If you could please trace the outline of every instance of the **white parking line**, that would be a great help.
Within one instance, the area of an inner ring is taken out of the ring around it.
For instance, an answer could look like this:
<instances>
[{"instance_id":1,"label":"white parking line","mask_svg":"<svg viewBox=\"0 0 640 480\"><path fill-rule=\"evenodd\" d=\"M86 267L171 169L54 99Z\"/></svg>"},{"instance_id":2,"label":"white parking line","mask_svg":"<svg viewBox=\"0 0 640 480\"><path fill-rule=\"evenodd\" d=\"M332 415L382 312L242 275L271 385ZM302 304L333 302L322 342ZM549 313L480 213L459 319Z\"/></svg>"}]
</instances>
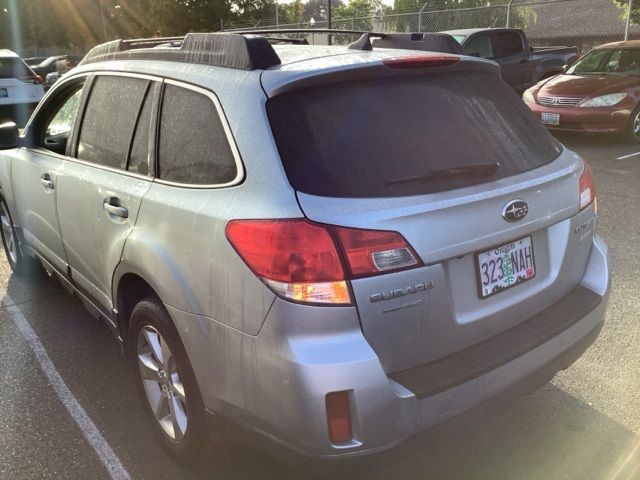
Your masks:
<instances>
[{"instance_id":1,"label":"white parking line","mask_svg":"<svg viewBox=\"0 0 640 480\"><path fill-rule=\"evenodd\" d=\"M640 152L634 152L636 153L632 153L618 157L617 156L617 160L621 160L635 156L636 156L640 155Z\"/></svg>"},{"instance_id":2,"label":"white parking line","mask_svg":"<svg viewBox=\"0 0 640 480\"><path fill-rule=\"evenodd\" d=\"M113 480L129 480L130 476L98 429L66 385L63 379L56 369L40 340L18 306L14 303L9 295L5 294L3 302L10 317L31 349L50 384L81 431L87 441L95 451L99 459L108 471Z\"/></svg>"}]
</instances>

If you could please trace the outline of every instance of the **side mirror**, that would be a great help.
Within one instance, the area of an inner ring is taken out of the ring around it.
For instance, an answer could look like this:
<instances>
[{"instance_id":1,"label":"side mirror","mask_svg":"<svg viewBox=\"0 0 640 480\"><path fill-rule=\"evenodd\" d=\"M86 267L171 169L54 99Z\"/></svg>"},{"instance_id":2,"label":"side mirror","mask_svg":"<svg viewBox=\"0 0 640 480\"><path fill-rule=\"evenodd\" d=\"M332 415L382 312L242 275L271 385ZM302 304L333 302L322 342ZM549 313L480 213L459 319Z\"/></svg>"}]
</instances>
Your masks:
<instances>
[{"instance_id":1,"label":"side mirror","mask_svg":"<svg viewBox=\"0 0 640 480\"><path fill-rule=\"evenodd\" d=\"M19 130L17 125L13 122L8 122L6 123L0 124L0 150L4 150L16 148L19 146Z\"/></svg>"},{"instance_id":2,"label":"side mirror","mask_svg":"<svg viewBox=\"0 0 640 480\"><path fill-rule=\"evenodd\" d=\"M565 66L564 64L561 70L561 73L565 73L569 68L569 65L565 64Z\"/></svg>"}]
</instances>

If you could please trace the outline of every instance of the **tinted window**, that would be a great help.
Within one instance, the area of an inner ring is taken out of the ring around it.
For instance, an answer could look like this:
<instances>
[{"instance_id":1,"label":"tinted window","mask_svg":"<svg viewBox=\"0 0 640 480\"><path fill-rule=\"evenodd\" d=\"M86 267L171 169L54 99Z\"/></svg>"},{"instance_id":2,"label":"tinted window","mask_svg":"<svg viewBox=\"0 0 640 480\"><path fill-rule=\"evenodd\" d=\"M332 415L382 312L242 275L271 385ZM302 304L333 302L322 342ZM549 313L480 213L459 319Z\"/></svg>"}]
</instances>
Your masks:
<instances>
[{"instance_id":1,"label":"tinted window","mask_svg":"<svg viewBox=\"0 0 640 480\"><path fill-rule=\"evenodd\" d=\"M508 56L518 54L523 52L524 48L523 44L522 39L519 33L515 32L496 32L496 38L498 45L498 56Z\"/></svg>"},{"instance_id":2,"label":"tinted window","mask_svg":"<svg viewBox=\"0 0 640 480\"><path fill-rule=\"evenodd\" d=\"M132 172L138 173L144 175L149 174L149 169L148 156L150 149L150 141L154 140L149 136L151 125L153 107L157 99L157 94L156 89L159 88L159 84L154 84L147 93L136 126L130 156L127 169Z\"/></svg>"},{"instance_id":3,"label":"tinted window","mask_svg":"<svg viewBox=\"0 0 640 480\"><path fill-rule=\"evenodd\" d=\"M488 33L483 35L480 35L470 40L468 44L464 47L464 50L467 55L478 56L482 58L494 58L493 46L491 41L491 37Z\"/></svg>"},{"instance_id":4,"label":"tinted window","mask_svg":"<svg viewBox=\"0 0 640 480\"><path fill-rule=\"evenodd\" d=\"M33 71L20 59L13 57L8 58L0 58L0 78L24 78L29 77L34 75Z\"/></svg>"},{"instance_id":5,"label":"tinted window","mask_svg":"<svg viewBox=\"0 0 640 480\"><path fill-rule=\"evenodd\" d=\"M378 197L423 194L468 186L514 175L540 166L553 160L560 152L559 145L517 95L494 73L460 72L436 75L370 79L298 90L276 96L267 102L268 116L288 178L295 189L310 194L341 197Z\"/></svg>"},{"instance_id":6,"label":"tinted window","mask_svg":"<svg viewBox=\"0 0 640 480\"><path fill-rule=\"evenodd\" d=\"M163 179L176 182L194 184L224 184L232 181L237 175L236 165L220 119L213 102L209 97L195 91L168 84L165 88L163 99L159 145L159 176Z\"/></svg>"},{"instance_id":7,"label":"tinted window","mask_svg":"<svg viewBox=\"0 0 640 480\"><path fill-rule=\"evenodd\" d=\"M142 79L112 76L98 76L95 80L85 113L80 133L77 158L110 167L124 169L131 140L136 120L147 87L148 81Z\"/></svg>"}]
</instances>

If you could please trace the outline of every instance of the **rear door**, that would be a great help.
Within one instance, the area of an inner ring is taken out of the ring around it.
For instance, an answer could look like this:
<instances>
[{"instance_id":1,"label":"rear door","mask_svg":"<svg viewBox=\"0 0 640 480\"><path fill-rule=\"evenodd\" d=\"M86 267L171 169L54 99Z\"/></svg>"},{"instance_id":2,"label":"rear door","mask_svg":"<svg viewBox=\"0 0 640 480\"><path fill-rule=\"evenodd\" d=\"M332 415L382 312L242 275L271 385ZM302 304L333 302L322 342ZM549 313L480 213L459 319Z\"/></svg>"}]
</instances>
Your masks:
<instances>
[{"instance_id":1,"label":"rear door","mask_svg":"<svg viewBox=\"0 0 640 480\"><path fill-rule=\"evenodd\" d=\"M580 282L590 250L590 242L580 243L571 232L571 219L578 211L578 179L582 164L575 155L561 152L561 147L495 73L459 70L418 75L416 71L400 76L361 79L295 90L272 97L266 104L270 123L287 174L306 216L314 221L350 227L399 232L413 248L423 264L412 269L351 280L364 333L389 373L433 361L478 343L518 324L559 300ZM499 267L497 257L507 253L511 270Z\"/></svg>"},{"instance_id":2,"label":"rear door","mask_svg":"<svg viewBox=\"0 0 640 480\"><path fill-rule=\"evenodd\" d=\"M113 273L120 260L124 244L135 223L142 198L151 185L152 124L155 120L160 83L157 79L134 75L128 76L100 74L95 77L83 116L73 160L67 163L58 181L58 211L61 231L73 279L76 285L107 309L111 308L111 282Z\"/></svg>"}]
</instances>

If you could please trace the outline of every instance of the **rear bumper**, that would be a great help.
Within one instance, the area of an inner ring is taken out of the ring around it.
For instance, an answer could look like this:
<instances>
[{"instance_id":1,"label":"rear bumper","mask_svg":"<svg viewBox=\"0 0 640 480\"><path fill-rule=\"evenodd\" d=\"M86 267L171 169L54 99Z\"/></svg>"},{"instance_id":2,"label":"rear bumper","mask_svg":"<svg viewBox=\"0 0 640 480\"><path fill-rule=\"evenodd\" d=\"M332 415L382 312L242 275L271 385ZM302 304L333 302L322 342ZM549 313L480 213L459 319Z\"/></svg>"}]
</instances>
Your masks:
<instances>
[{"instance_id":1,"label":"rear bumper","mask_svg":"<svg viewBox=\"0 0 640 480\"><path fill-rule=\"evenodd\" d=\"M552 113L560 115L560 121L559 125L546 125L550 130L559 131L570 131L588 133L619 133L626 130L629 120L631 110L618 105L610 107L585 108L581 107L549 107L537 104L526 103L528 107L540 118L542 113Z\"/></svg>"},{"instance_id":2,"label":"rear bumper","mask_svg":"<svg viewBox=\"0 0 640 480\"><path fill-rule=\"evenodd\" d=\"M610 281L609 268L610 262L606 244L596 235L587 268L580 286L546 312L523 322L501 343L511 349L497 359L492 348L461 353L453 364L441 365L436 375L425 365L394 375L386 375L378 358L362 334L354 309L337 307L335 318L315 317L314 312L323 309L311 309L276 300L262 329L256 337L211 328L211 321L198 320L196 325L185 314L169 308L189 353L207 408L270 440L267 444L280 445L308 456L319 458L344 458L376 452L392 447L413 434L456 417L481 405L490 405L504 396L537 388L574 361L593 343L602 326L608 299ZM328 392L349 390L353 440L339 445L330 443L324 401ZM326 335L324 322L331 322L333 333Z\"/></svg>"}]
</instances>

